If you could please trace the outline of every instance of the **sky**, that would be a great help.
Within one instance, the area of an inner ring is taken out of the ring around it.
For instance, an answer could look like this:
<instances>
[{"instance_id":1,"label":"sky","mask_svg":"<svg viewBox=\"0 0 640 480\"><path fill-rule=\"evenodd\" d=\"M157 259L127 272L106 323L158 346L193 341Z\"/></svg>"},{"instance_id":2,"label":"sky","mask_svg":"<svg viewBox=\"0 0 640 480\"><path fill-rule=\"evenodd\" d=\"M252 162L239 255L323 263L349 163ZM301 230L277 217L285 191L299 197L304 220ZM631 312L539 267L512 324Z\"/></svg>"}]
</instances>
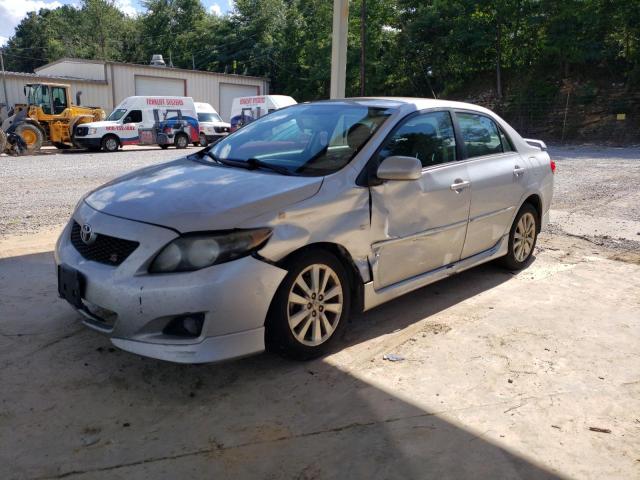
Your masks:
<instances>
[{"instance_id":1,"label":"sky","mask_svg":"<svg viewBox=\"0 0 640 480\"><path fill-rule=\"evenodd\" d=\"M14 33L15 28L26 15L31 11L37 11L42 8L48 8L53 9L65 4L70 5L78 5L80 0L0 0L0 18L4 20L0 24L0 46L4 45ZM200 0L209 12L222 15L228 12L233 6L233 0ZM139 0L116 0L116 3L123 12L129 15L133 15L142 10Z\"/></svg>"}]
</instances>

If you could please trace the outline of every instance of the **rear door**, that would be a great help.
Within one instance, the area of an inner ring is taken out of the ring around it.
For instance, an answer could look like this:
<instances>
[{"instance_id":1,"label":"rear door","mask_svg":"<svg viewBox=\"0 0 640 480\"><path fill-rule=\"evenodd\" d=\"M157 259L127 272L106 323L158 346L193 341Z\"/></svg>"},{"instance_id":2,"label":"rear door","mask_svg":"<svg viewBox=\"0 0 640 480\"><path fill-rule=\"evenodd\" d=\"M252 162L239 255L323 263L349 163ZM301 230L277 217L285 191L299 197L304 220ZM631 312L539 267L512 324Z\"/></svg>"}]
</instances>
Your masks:
<instances>
[{"instance_id":1,"label":"rear door","mask_svg":"<svg viewBox=\"0 0 640 480\"><path fill-rule=\"evenodd\" d=\"M471 182L471 202L469 216L469 224L462 254L463 259L492 248L509 230L511 221L525 191L524 182L528 165L513 147L511 142L496 122L490 116L471 111L456 111L455 115L465 155L469 178Z\"/></svg>"},{"instance_id":2,"label":"rear door","mask_svg":"<svg viewBox=\"0 0 640 480\"><path fill-rule=\"evenodd\" d=\"M372 245L374 284L376 290L455 262L459 259L462 251L467 225L470 200L470 191L466 164L460 161L451 116L448 111L428 111L413 115L401 121L398 127L385 141L375 161L379 164L383 159L393 155L411 156L419 159L423 166L421 178L413 181L386 181L379 185L371 187L372 203L372 222L375 230L384 231L387 235Z\"/></svg>"}]
</instances>

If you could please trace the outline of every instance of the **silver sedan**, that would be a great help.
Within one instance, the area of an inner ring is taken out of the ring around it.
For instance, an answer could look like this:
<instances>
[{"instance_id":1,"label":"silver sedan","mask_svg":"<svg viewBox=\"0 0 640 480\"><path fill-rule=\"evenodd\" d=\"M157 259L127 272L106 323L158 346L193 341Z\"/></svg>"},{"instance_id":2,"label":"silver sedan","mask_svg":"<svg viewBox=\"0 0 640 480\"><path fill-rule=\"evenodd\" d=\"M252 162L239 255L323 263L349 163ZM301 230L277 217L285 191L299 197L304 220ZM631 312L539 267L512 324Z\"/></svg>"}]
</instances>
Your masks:
<instances>
[{"instance_id":1,"label":"silver sedan","mask_svg":"<svg viewBox=\"0 0 640 480\"><path fill-rule=\"evenodd\" d=\"M301 104L271 113L196 154L128 174L89 193L80 201L56 246L59 294L82 314L85 325L108 336L114 345L133 353L171 361L190 363L218 361L258 353L266 348L294 358L307 359L326 353L353 312L367 310L406 293L479 264L499 258L508 269L523 269L531 260L538 233L548 219L555 167L542 141L526 140L493 112L470 104L427 99L364 98Z\"/></svg>"}]
</instances>

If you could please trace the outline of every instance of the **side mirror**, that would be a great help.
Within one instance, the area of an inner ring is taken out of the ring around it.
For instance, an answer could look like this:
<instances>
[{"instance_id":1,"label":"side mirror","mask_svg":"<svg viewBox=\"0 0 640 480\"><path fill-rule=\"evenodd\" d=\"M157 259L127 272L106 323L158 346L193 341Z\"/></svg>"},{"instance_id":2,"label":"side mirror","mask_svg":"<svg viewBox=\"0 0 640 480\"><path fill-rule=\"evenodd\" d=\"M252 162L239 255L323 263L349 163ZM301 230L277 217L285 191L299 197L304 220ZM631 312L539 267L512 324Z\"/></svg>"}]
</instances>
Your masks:
<instances>
[{"instance_id":1,"label":"side mirror","mask_svg":"<svg viewBox=\"0 0 640 480\"><path fill-rule=\"evenodd\" d=\"M379 179L386 180L415 180L421 178L422 168L422 164L417 158L404 156L390 156L383 160L379 166L376 174Z\"/></svg>"}]
</instances>

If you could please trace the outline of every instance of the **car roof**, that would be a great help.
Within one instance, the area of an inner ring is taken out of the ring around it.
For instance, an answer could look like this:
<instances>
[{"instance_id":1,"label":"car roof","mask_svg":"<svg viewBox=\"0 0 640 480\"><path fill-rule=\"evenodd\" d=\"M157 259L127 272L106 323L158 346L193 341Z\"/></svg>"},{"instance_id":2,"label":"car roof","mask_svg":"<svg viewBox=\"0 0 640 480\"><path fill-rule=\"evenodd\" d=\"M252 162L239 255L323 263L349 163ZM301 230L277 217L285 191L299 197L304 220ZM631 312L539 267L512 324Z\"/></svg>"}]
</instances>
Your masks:
<instances>
[{"instance_id":1,"label":"car roof","mask_svg":"<svg viewBox=\"0 0 640 480\"><path fill-rule=\"evenodd\" d=\"M371 107L392 108L400 108L404 106L412 106L417 110L432 108L449 108L474 110L484 112L491 112L485 108L474 104L462 102L428 98L406 97L387 97L382 96L378 97L356 97L341 99L324 100L319 102L312 103L333 103L337 104L354 103Z\"/></svg>"}]
</instances>

